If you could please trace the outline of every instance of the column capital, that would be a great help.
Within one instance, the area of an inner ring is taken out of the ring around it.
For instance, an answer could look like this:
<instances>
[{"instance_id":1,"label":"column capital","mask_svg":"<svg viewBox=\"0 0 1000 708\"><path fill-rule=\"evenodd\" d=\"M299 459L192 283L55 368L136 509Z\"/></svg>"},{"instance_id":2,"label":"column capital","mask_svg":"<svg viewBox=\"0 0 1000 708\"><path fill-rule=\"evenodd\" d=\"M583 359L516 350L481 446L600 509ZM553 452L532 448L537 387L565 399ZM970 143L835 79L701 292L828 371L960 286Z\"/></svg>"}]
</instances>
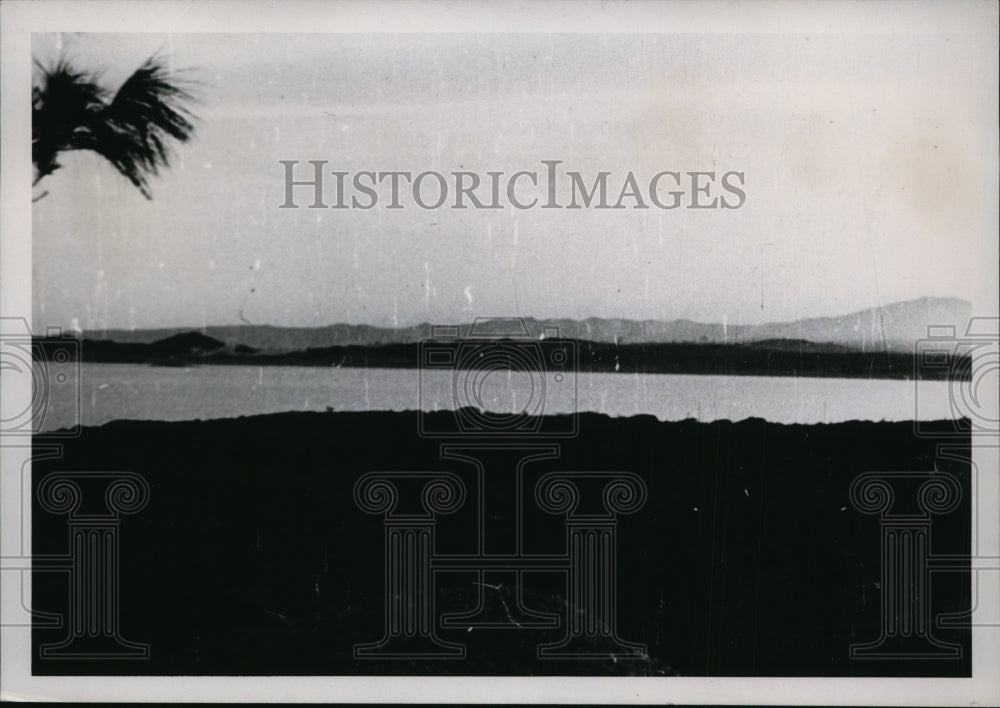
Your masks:
<instances>
[{"instance_id":1,"label":"column capital","mask_svg":"<svg viewBox=\"0 0 1000 708\"><path fill-rule=\"evenodd\" d=\"M547 473L538 480L535 487L535 499L540 508L550 513L559 514L565 513L568 518L613 518L619 514L628 514L637 511L644 505L647 495L647 488L644 480L635 473L620 471L556 471ZM593 499L584 499L587 494Z\"/></svg>"},{"instance_id":2,"label":"column capital","mask_svg":"<svg viewBox=\"0 0 1000 708\"><path fill-rule=\"evenodd\" d=\"M68 514L70 521L101 520L117 519L121 514L134 514L146 507L150 496L150 488L143 476L133 472L111 471L61 471L48 474L39 483L37 493L38 501L45 510L55 514Z\"/></svg>"},{"instance_id":3,"label":"column capital","mask_svg":"<svg viewBox=\"0 0 1000 708\"><path fill-rule=\"evenodd\" d=\"M929 519L932 514L943 514L954 510L962 499L962 490L958 481L951 473L938 471L915 472L907 471L886 471L882 472L867 472L855 478L850 487L850 496L853 506L863 513L880 515L883 519L904 520Z\"/></svg>"},{"instance_id":4,"label":"column capital","mask_svg":"<svg viewBox=\"0 0 1000 708\"><path fill-rule=\"evenodd\" d=\"M369 472L360 477L354 487L354 499L357 506L367 513L384 515L386 519L403 518L427 518L456 511L466 500L466 490L464 482L454 473L442 471L437 472L419 471L391 471L387 472Z\"/></svg>"}]
</instances>

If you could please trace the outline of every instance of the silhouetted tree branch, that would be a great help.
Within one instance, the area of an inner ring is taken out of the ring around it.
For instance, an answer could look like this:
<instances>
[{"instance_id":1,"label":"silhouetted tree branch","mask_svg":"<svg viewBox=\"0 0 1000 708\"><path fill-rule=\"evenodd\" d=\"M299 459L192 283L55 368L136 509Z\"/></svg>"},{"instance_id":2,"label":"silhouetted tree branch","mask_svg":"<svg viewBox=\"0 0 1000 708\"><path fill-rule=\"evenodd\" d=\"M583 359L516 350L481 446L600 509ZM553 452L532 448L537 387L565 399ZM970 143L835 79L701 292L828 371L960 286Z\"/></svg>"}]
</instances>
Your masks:
<instances>
[{"instance_id":1,"label":"silhouetted tree branch","mask_svg":"<svg viewBox=\"0 0 1000 708\"><path fill-rule=\"evenodd\" d=\"M32 157L34 168L33 186L60 168L59 155L74 150L89 150L106 159L148 199L152 197L148 180L170 164L172 142L185 143L194 135L196 118L186 105L195 101L181 80L165 68L161 57L153 56L144 62L113 94L99 83L99 75L75 69L67 59L61 58L48 67L36 62L41 74L32 89ZM34 202L45 196L47 192L35 197Z\"/></svg>"}]
</instances>

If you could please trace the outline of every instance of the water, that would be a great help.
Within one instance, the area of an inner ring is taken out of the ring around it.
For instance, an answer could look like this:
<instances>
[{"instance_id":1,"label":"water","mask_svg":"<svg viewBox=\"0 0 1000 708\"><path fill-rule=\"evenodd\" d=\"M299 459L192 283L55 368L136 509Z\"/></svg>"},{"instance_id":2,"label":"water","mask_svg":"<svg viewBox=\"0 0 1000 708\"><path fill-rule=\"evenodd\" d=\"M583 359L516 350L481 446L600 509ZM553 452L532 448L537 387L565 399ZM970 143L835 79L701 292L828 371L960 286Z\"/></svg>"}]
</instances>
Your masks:
<instances>
[{"instance_id":1,"label":"water","mask_svg":"<svg viewBox=\"0 0 1000 708\"><path fill-rule=\"evenodd\" d=\"M541 378L509 372L494 372L484 378L438 370L296 367L204 366L177 368L130 364L83 364L76 379L48 387L42 430L55 430L81 421L84 426L98 425L117 419L180 420L223 418L290 411L438 410L456 407L454 401L498 413L533 412L537 413L602 412L616 417L650 413L661 420L740 420L753 416L780 423L837 422L854 419L891 421L960 418L950 403L950 384L944 381L916 382L903 380L594 373Z\"/></svg>"}]
</instances>

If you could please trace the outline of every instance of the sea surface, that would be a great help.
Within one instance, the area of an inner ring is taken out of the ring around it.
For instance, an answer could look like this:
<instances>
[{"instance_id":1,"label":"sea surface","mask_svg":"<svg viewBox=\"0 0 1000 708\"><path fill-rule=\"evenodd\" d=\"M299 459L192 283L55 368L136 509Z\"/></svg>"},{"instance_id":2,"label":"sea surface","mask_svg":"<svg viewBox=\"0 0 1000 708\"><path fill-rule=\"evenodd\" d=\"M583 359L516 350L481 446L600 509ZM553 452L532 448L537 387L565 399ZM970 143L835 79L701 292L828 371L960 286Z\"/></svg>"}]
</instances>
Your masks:
<instances>
[{"instance_id":1,"label":"sea surface","mask_svg":"<svg viewBox=\"0 0 1000 708\"><path fill-rule=\"evenodd\" d=\"M917 382L905 380L599 373L531 375L506 371L489 373L441 370L264 366L218 366L167 367L138 364L84 364L71 376L55 381L37 380L34 393L43 415L40 431L50 431L78 424L94 426L118 419L177 420L225 418L291 411L441 410L469 406L496 413L557 414L575 412L600 412L613 416L653 415L661 420L739 420L755 417L778 423L816 423L855 420L895 421L953 419L961 417L961 409L952 404L955 384L945 381Z\"/></svg>"}]
</instances>

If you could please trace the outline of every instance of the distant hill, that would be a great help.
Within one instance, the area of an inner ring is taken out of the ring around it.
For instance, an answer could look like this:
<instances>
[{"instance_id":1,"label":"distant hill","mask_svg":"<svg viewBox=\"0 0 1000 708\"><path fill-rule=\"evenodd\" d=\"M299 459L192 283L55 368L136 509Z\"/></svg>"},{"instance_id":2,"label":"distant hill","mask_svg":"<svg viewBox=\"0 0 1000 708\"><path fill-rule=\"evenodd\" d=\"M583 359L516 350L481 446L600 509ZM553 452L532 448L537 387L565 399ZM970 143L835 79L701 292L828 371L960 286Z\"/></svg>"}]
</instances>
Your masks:
<instances>
[{"instance_id":1,"label":"distant hill","mask_svg":"<svg viewBox=\"0 0 1000 708\"><path fill-rule=\"evenodd\" d=\"M245 347L229 347L222 341L197 332L185 332L159 339L150 343L138 342L120 342L104 339L82 339L82 353L84 360L111 362L151 363L168 365L204 361L210 358L232 354L252 353L256 351Z\"/></svg>"},{"instance_id":2,"label":"distant hill","mask_svg":"<svg viewBox=\"0 0 1000 708\"><path fill-rule=\"evenodd\" d=\"M826 342L842 344L863 351L912 349L915 342L926 337L928 325L954 325L959 336L964 332L971 315L971 302L953 298L922 298L916 300L901 302L838 317L804 319L789 323L766 324L748 328L743 340L782 339L800 339L815 342Z\"/></svg>"},{"instance_id":3,"label":"distant hill","mask_svg":"<svg viewBox=\"0 0 1000 708\"><path fill-rule=\"evenodd\" d=\"M923 368L915 358L914 342L926 336L927 325L954 325L958 333L964 332L971 307L961 300L923 299L838 317L751 326L706 325L687 321L659 322L591 318L586 320L478 320L473 334L493 339L527 334L534 338L549 338L554 328L562 338L575 340L568 365L581 372L663 373L888 378L964 378L970 368L957 358L946 366ZM337 325L322 328L208 327L203 332L162 330L102 333L105 338L83 337L80 355L84 361L110 363L143 363L166 366L187 366L203 364L271 365L380 368L413 368L421 366L420 340L432 334L429 324L396 330L367 326ZM450 328L449 335L468 337L473 326L467 324Z\"/></svg>"},{"instance_id":4,"label":"distant hill","mask_svg":"<svg viewBox=\"0 0 1000 708\"><path fill-rule=\"evenodd\" d=\"M539 338L546 327L557 327L560 336L585 341L626 344L665 343L747 343L774 340L791 340L836 345L857 351L911 351L915 342L926 336L928 325L954 325L959 333L963 332L971 314L971 302L954 298L921 298L835 317L811 318L790 322L755 325L723 325L680 320L664 321L597 318L540 320L528 317L524 320L530 335ZM402 328L383 328L366 325L338 324L313 328L293 328L264 325L209 326L199 332L215 346L244 347L271 352L290 352L314 348L414 343L431 336L431 324L425 323ZM103 330L86 332L85 337L125 343L161 343L177 336L189 336L190 328L149 330ZM457 327L461 336L467 336L473 325L466 323ZM208 344L203 341L198 345L208 352ZM180 340L189 344L195 340Z\"/></svg>"},{"instance_id":5,"label":"distant hill","mask_svg":"<svg viewBox=\"0 0 1000 708\"><path fill-rule=\"evenodd\" d=\"M227 346L223 341L210 337L198 332L191 331L174 335L153 342L148 346L153 352L169 355L195 355L212 353L223 349Z\"/></svg>"}]
</instances>

